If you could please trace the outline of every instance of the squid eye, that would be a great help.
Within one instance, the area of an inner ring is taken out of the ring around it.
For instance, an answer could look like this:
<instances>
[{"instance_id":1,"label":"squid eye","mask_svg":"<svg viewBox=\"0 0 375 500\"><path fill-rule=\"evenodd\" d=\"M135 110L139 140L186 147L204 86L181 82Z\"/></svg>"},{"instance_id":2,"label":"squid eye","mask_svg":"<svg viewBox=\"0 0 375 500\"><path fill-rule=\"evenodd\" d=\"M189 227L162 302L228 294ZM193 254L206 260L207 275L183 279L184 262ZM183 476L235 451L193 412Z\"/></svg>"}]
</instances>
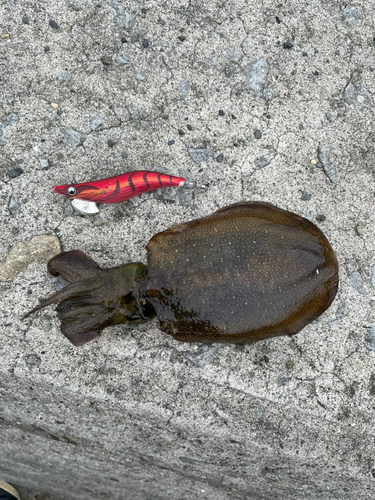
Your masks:
<instances>
[{"instance_id":1,"label":"squid eye","mask_svg":"<svg viewBox=\"0 0 375 500\"><path fill-rule=\"evenodd\" d=\"M67 188L67 191L68 195L72 196L76 194L76 189L72 186L71 186Z\"/></svg>"}]
</instances>

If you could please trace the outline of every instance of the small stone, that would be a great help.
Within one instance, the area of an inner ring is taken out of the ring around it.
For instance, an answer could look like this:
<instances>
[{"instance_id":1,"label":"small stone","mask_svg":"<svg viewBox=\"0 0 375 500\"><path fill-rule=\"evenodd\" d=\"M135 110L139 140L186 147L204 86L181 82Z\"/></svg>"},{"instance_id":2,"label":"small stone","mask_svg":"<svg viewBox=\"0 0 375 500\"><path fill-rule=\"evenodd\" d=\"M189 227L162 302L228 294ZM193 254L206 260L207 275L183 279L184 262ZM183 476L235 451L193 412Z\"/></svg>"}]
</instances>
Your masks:
<instances>
[{"instance_id":1,"label":"small stone","mask_svg":"<svg viewBox=\"0 0 375 500\"><path fill-rule=\"evenodd\" d=\"M93 226L94 225L98 227L102 227L104 225L104 221L98 216L93 222Z\"/></svg>"},{"instance_id":2,"label":"small stone","mask_svg":"<svg viewBox=\"0 0 375 500\"><path fill-rule=\"evenodd\" d=\"M371 95L365 88L360 85L355 85L349 82L344 91L343 95L343 99L347 104L351 105L360 106L364 105L371 108L375 106L374 105Z\"/></svg>"},{"instance_id":3,"label":"small stone","mask_svg":"<svg viewBox=\"0 0 375 500\"><path fill-rule=\"evenodd\" d=\"M263 156L259 157L258 157L254 160L254 164L257 169L261 169L270 164L271 160L269 160Z\"/></svg>"},{"instance_id":4,"label":"small stone","mask_svg":"<svg viewBox=\"0 0 375 500\"><path fill-rule=\"evenodd\" d=\"M109 139L107 142L108 146L111 148L113 148L117 143L117 141L112 140L114 139Z\"/></svg>"},{"instance_id":5,"label":"small stone","mask_svg":"<svg viewBox=\"0 0 375 500\"><path fill-rule=\"evenodd\" d=\"M128 157L128 153L125 151L124 150L121 154L122 159L123 158L127 158Z\"/></svg>"},{"instance_id":6,"label":"small stone","mask_svg":"<svg viewBox=\"0 0 375 500\"><path fill-rule=\"evenodd\" d=\"M353 26L357 26L358 21L362 15L363 9L362 11L362 7L345 7L347 8L343 9L340 13L343 20L348 20Z\"/></svg>"},{"instance_id":7,"label":"small stone","mask_svg":"<svg viewBox=\"0 0 375 500\"><path fill-rule=\"evenodd\" d=\"M22 19L22 21L24 24L28 24L29 22L29 18L27 16L23 16Z\"/></svg>"},{"instance_id":8,"label":"small stone","mask_svg":"<svg viewBox=\"0 0 375 500\"><path fill-rule=\"evenodd\" d=\"M121 65L125 65L130 64L131 60L130 57L129 57L122 53L118 52L115 55L114 59L117 64Z\"/></svg>"},{"instance_id":9,"label":"small stone","mask_svg":"<svg viewBox=\"0 0 375 500\"><path fill-rule=\"evenodd\" d=\"M179 36L178 35L178 39L182 42L186 40L186 37L183 35Z\"/></svg>"},{"instance_id":10,"label":"small stone","mask_svg":"<svg viewBox=\"0 0 375 500\"><path fill-rule=\"evenodd\" d=\"M9 34L3 33L5 34L2 34L1 33L0 38L5 39L9 38L11 36Z\"/></svg>"},{"instance_id":11,"label":"small stone","mask_svg":"<svg viewBox=\"0 0 375 500\"><path fill-rule=\"evenodd\" d=\"M184 81L182 81L177 87L180 92L186 97L190 88L190 81L186 80Z\"/></svg>"},{"instance_id":12,"label":"small stone","mask_svg":"<svg viewBox=\"0 0 375 500\"><path fill-rule=\"evenodd\" d=\"M244 72L246 82L248 87L254 94L254 96L258 96L259 94L264 88L268 73L269 69L266 59L262 57L250 63L245 67Z\"/></svg>"},{"instance_id":13,"label":"small stone","mask_svg":"<svg viewBox=\"0 0 375 500\"><path fill-rule=\"evenodd\" d=\"M101 59L102 64L107 66L111 64L112 62L111 58L107 56L102 56Z\"/></svg>"},{"instance_id":14,"label":"small stone","mask_svg":"<svg viewBox=\"0 0 375 500\"><path fill-rule=\"evenodd\" d=\"M261 140L262 134L260 130L259 130L255 130L254 133L254 137L259 140L260 138Z\"/></svg>"},{"instance_id":15,"label":"small stone","mask_svg":"<svg viewBox=\"0 0 375 500\"><path fill-rule=\"evenodd\" d=\"M330 159L330 148L319 146L318 149L318 157L323 167L324 171L329 178L332 183L337 183L338 181L338 176L336 168L335 163L331 162Z\"/></svg>"},{"instance_id":16,"label":"small stone","mask_svg":"<svg viewBox=\"0 0 375 500\"><path fill-rule=\"evenodd\" d=\"M326 216L322 214L320 214L316 216L316 220L320 222L324 222L326 220Z\"/></svg>"},{"instance_id":17,"label":"small stone","mask_svg":"<svg viewBox=\"0 0 375 500\"><path fill-rule=\"evenodd\" d=\"M90 127L92 131L96 130L97 128L103 124L103 120L102 116L98 115L96 115L92 117L90 123Z\"/></svg>"},{"instance_id":18,"label":"small stone","mask_svg":"<svg viewBox=\"0 0 375 500\"><path fill-rule=\"evenodd\" d=\"M11 231L13 235L15 235L19 234L19 229L17 227L13 227Z\"/></svg>"},{"instance_id":19,"label":"small stone","mask_svg":"<svg viewBox=\"0 0 375 500\"><path fill-rule=\"evenodd\" d=\"M224 111L223 110L219 110L219 116L224 116Z\"/></svg>"},{"instance_id":20,"label":"small stone","mask_svg":"<svg viewBox=\"0 0 375 500\"><path fill-rule=\"evenodd\" d=\"M138 35L132 35L131 38L131 43L133 44L137 42L138 40Z\"/></svg>"},{"instance_id":21,"label":"small stone","mask_svg":"<svg viewBox=\"0 0 375 500\"><path fill-rule=\"evenodd\" d=\"M141 12L142 14L146 14L147 13L147 9L143 7L142 9L141 7Z\"/></svg>"},{"instance_id":22,"label":"small stone","mask_svg":"<svg viewBox=\"0 0 375 500\"><path fill-rule=\"evenodd\" d=\"M49 46L45 46L44 48L44 52L47 53L50 51L50 47Z\"/></svg>"},{"instance_id":23,"label":"small stone","mask_svg":"<svg viewBox=\"0 0 375 500\"><path fill-rule=\"evenodd\" d=\"M64 127L60 129L65 138L66 142L69 144L72 149L74 149L78 146L83 142L83 138L81 134L78 132L72 129Z\"/></svg>"},{"instance_id":24,"label":"small stone","mask_svg":"<svg viewBox=\"0 0 375 500\"><path fill-rule=\"evenodd\" d=\"M69 8L70 8L75 11L78 12L82 10L81 7L76 6L73 4L69 4Z\"/></svg>"},{"instance_id":25,"label":"small stone","mask_svg":"<svg viewBox=\"0 0 375 500\"><path fill-rule=\"evenodd\" d=\"M68 77L68 73L67 72L63 72L61 73L57 76L57 80L59 83L63 83L67 81Z\"/></svg>"},{"instance_id":26,"label":"small stone","mask_svg":"<svg viewBox=\"0 0 375 500\"><path fill-rule=\"evenodd\" d=\"M214 156L214 151L210 149L199 149L187 148L188 152L193 161L199 165L203 162L207 161Z\"/></svg>"},{"instance_id":27,"label":"small stone","mask_svg":"<svg viewBox=\"0 0 375 500\"><path fill-rule=\"evenodd\" d=\"M336 320L340 320L347 316L349 314L349 310L345 304L343 304L339 306L336 311Z\"/></svg>"},{"instance_id":28,"label":"small stone","mask_svg":"<svg viewBox=\"0 0 375 500\"><path fill-rule=\"evenodd\" d=\"M232 71L230 67L228 66L226 66L224 72L225 76L227 77L231 77L232 73Z\"/></svg>"},{"instance_id":29,"label":"small stone","mask_svg":"<svg viewBox=\"0 0 375 500\"><path fill-rule=\"evenodd\" d=\"M310 162L311 164L316 165L317 164L317 160L315 159L311 159Z\"/></svg>"},{"instance_id":30,"label":"small stone","mask_svg":"<svg viewBox=\"0 0 375 500\"><path fill-rule=\"evenodd\" d=\"M16 163L18 164L16 165L19 165L23 163L24 161L24 159L18 159Z\"/></svg>"},{"instance_id":31,"label":"small stone","mask_svg":"<svg viewBox=\"0 0 375 500\"><path fill-rule=\"evenodd\" d=\"M134 25L134 20L130 14L122 7L116 4L112 1L111 0L108 4L114 11L113 21L116 27L121 28L126 30L130 30Z\"/></svg>"},{"instance_id":32,"label":"small stone","mask_svg":"<svg viewBox=\"0 0 375 500\"><path fill-rule=\"evenodd\" d=\"M364 295L366 292L364 286L363 280L359 272L355 272L348 276L348 278L349 284L359 293Z\"/></svg>"},{"instance_id":33,"label":"small stone","mask_svg":"<svg viewBox=\"0 0 375 500\"><path fill-rule=\"evenodd\" d=\"M358 225L355 230L357 235L359 236L363 236L364 232L364 230L362 226Z\"/></svg>"},{"instance_id":34,"label":"small stone","mask_svg":"<svg viewBox=\"0 0 375 500\"><path fill-rule=\"evenodd\" d=\"M56 103L51 103L51 107L54 109L58 109L58 104Z\"/></svg>"},{"instance_id":35,"label":"small stone","mask_svg":"<svg viewBox=\"0 0 375 500\"><path fill-rule=\"evenodd\" d=\"M311 194L310 194L305 191L303 191L301 196L301 200L304 201L309 201L311 198Z\"/></svg>"},{"instance_id":36,"label":"small stone","mask_svg":"<svg viewBox=\"0 0 375 500\"><path fill-rule=\"evenodd\" d=\"M40 167L38 168L43 169L45 169L49 167L49 163L47 159L40 159Z\"/></svg>"},{"instance_id":37,"label":"small stone","mask_svg":"<svg viewBox=\"0 0 375 500\"><path fill-rule=\"evenodd\" d=\"M124 37L122 37L121 40L122 43L127 43L127 39Z\"/></svg>"},{"instance_id":38,"label":"small stone","mask_svg":"<svg viewBox=\"0 0 375 500\"><path fill-rule=\"evenodd\" d=\"M190 131L194 130L193 129L193 127L189 124L187 124L187 129Z\"/></svg>"},{"instance_id":39,"label":"small stone","mask_svg":"<svg viewBox=\"0 0 375 500\"><path fill-rule=\"evenodd\" d=\"M304 57L308 57L308 53L306 52L302 52L302 56Z\"/></svg>"},{"instance_id":40,"label":"small stone","mask_svg":"<svg viewBox=\"0 0 375 500\"><path fill-rule=\"evenodd\" d=\"M372 327L367 330L367 335L365 339L368 345L368 348L373 351L375 351L375 326ZM374 476L375 478L375 473Z\"/></svg>"},{"instance_id":41,"label":"small stone","mask_svg":"<svg viewBox=\"0 0 375 500\"><path fill-rule=\"evenodd\" d=\"M156 21L161 25L164 26L166 25L166 21L160 18Z\"/></svg>"},{"instance_id":42,"label":"small stone","mask_svg":"<svg viewBox=\"0 0 375 500\"><path fill-rule=\"evenodd\" d=\"M135 116L137 113L137 111L133 108L129 108L131 107L127 108L128 111L131 116Z\"/></svg>"},{"instance_id":43,"label":"small stone","mask_svg":"<svg viewBox=\"0 0 375 500\"><path fill-rule=\"evenodd\" d=\"M178 132L180 136L184 136L185 134L185 132L181 129L179 129Z\"/></svg>"},{"instance_id":44,"label":"small stone","mask_svg":"<svg viewBox=\"0 0 375 500\"><path fill-rule=\"evenodd\" d=\"M272 88L268 87L263 90L263 96L265 100L270 100L274 98L276 94L275 93Z\"/></svg>"},{"instance_id":45,"label":"small stone","mask_svg":"<svg viewBox=\"0 0 375 500\"><path fill-rule=\"evenodd\" d=\"M137 73L136 75L135 73L135 79L140 80L138 81L142 81L145 80L145 76L141 74Z\"/></svg>"},{"instance_id":46,"label":"small stone","mask_svg":"<svg viewBox=\"0 0 375 500\"><path fill-rule=\"evenodd\" d=\"M233 114L232 113L231 117L234 121L235 120L238 118Z\"/></svg>"},{"instance_id":47,"label":"small stone","mask_svg":"<svg viewBox=\"0 0 375 500\"><path fill-rule=\"evenodd\" d=\"M50 20L49 22L49 26L54 29L57 29L58 27L57 23L53 20Z\"/></svg>"},{"instance_id":48,"label":"small stone","mask_svg":"<svg viewBox=\"0 0 375 500\"><path fill-rule=\"evenodd\" d=\"M23 169L19 167L16 168L11 170L10 169L7 173L8 177L12 178L16 178L17 177L22 173L23 173Z\"/></svg>"},{"instance_id":49,"label":"small stone","mask_svg":"<svg viewBox=\"0 0 375 500\"><path fill-rule=\"evenodd\" d=\"M175 142L174 140L170 140L169 142L168 140L168 145L170 146L176 143Z\"/></svg>"},{"instance_id":50,"label":"small stone","mask_svg":"<svg viewBox=\"0 0 375 500\"><path fill-rule=\"evenodd\" d=\"M232 48L233 49L230 49L224 54L226 58L230 61L234 63L238 63L241 61L242 57L242 53L240 50Z\"/></svg>"},{"instance_id":51,"label":"small stone","mask_svg":"<svg viewBox=\"0 0 375 500\"><path fill-rule=\"evenodd\" d=\"M219 154L216 158L216 160L219 164L220 163L223 161L223 154Z\"/></svg>"},{"instance_id":52,"label":"small stone","mask_svg":"<svg viewBox=\"0 0 375 500\"><path fill-rule=\"evenodd\" d=\"M290 361L287 361L285 365L288 370L292 369L294 367L295 363L293 361L289 360Z\"/></svg>"},{"instance_id":53,"label":"small stone","mask_svg":"<svg viewBox=\"0 0 375 500\"><path fill-rule=\"evenodd\" d=\"M293 48L294 44L288 41L289 42L284 42L283 44L283 48L285 49L289 49Z\"/></svg>"},{"instance_id":54,"label":"small stone","mask_svg":"<svg viewBox=\"0 0 375 500\"><path fill-rule=\"evenodd\" d=\"M143 39L142 44L144 48L148 48L149 44L149 43L148 39Z\"/></svg>"},{"instance_id":55,"label":"small stone","mask_svg":"<svg viewBox=\"0 0 375 500\"><path fill-rule=\"evenodd\" d=\"M333 120L333 118L331 114L327 112L325 115L326 118L331 124Z\"/></svg>"},{"instance_id":56,"label":"small stone","mask_svg":"<svg viewBox=\"0 0 375 500\"><path fill-rule=\"evenodd\" d=\"M11 196L8 207L10 212L12 216L16 217L20 213L22 208L21 205L21 204L17 198L13 196Z\"/></svg>"}]
</instances>

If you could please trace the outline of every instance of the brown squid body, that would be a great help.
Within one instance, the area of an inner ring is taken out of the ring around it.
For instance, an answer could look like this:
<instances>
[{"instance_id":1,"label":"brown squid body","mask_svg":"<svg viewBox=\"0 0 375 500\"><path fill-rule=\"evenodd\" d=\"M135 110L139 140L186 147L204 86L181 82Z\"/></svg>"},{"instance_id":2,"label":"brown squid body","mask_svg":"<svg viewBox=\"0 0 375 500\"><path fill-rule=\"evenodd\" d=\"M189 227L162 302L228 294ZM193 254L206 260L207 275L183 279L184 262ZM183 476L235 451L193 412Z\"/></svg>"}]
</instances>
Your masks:
<instances>
[{"instance_id":1,"label":"brown squid body","mask_svg":"<svg viewBox=\"0 0 375 500\"><path fill-rule=\"evenodd\" d=\"M226 207L207 217L178 225L154 236L146 247L148 252L148 268L139 262L104 271L91 259L79 250L59 254L48 263L48 271L55 276L59 275L70 283L65 288L43 302L28 314L55 302L60 302L57 308L63 334L75 345L82 345L97 336L104 327L122 323L132 327L158 316L161 329L179 341L246 343L282 335L294 335L326 310L336 295L338 284L338 266L337 259L327 239L313 223L297 215L263 202L245 202Z\"/></svg>"}]
</instances>

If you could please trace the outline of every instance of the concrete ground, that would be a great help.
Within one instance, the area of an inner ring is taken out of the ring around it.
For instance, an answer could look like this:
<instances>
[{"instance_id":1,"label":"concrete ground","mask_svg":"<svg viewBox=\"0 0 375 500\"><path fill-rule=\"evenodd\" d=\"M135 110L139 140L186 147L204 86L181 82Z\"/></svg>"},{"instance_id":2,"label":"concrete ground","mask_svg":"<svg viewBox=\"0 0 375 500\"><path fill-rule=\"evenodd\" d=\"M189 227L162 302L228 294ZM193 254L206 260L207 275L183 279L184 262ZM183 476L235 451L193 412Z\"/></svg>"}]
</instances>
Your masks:
<instances>
[{"instance_id":1,"label":"concrete ground","mask_svg":"<svg viewBox=\"0 0 375 500\"><path fill-rule=\"evenodd\" d=\"M245 0L167 1L3 0L0 7L0 276L2 281L0 296L0 477L22 487L26 499L95 500L233 499L288 500L373 499L375 484L375 329L374 160L375 32L374 1L294 0ZM175 224L207 215L219 207L244 200L265 200L315 221L332 243L341 265L339 294L328 311L294 338L278 338L243 347L178 343L158 330L157 321L132 332L120 326L106 330L98 340L76 349L61 334L53 307L22 321L21 316L56 289L55 281L47 273L45 262L60 250L82 249L104 267L146 259L145 246L152 235ZM155 169L209 184L206 193L172 189L143 195L121 204L101 206L99 215L84 218L72 210L70 202L51 192L48 186L99 179L137 169Z\"/></svg>"}]
</instances>

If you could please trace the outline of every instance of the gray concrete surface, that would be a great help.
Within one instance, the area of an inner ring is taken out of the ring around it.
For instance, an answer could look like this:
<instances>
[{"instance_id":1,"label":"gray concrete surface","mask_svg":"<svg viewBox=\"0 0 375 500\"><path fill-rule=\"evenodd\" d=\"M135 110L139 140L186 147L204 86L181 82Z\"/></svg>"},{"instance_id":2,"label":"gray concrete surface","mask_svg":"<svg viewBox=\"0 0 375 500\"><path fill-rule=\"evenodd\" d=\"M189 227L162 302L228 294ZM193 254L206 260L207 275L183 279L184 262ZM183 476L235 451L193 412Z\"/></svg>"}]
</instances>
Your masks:
<instances>
[{"instance_id":1,"label":"gray concrete surface","mask_svg":"<svg viewBox=\"0 0 375 500\"><path fill-rule=\"evenodd\" d=\"M187 499L323 499L374 499L375 475L375 318L374 191L375 1L249 1L146 1L2 0L0 8L0 178L1 216L0 248L2 272L0 319L0 476L30 491L29 497L87 500L105 498L142 500ZM130 332L121 327L109 329L95 342L76 349L62 336L52 308L22 322L21 316L56 288L55 281L47 273L42 248L34 250L40 259L21 258L14 248L28 248L34 236L50 235L58 239L63 250L82 249L105 267L146 258L144 246L152 235L176 223L209 214L219 207L243 200L265 200L310 218L324 231L337 253L340 264L340 289L332 308L294 338L279 338L244 347L180 344L158 331L157 322ZM51 185L92 180L143 168L184 175L210 185L205 194L176 191L150 193L121 204L102 206L99 215L87 219L72 212L69 202L49 191ZM12 255L22 260L22 267L11 267Z\"/></svg>"}]
</instances>

